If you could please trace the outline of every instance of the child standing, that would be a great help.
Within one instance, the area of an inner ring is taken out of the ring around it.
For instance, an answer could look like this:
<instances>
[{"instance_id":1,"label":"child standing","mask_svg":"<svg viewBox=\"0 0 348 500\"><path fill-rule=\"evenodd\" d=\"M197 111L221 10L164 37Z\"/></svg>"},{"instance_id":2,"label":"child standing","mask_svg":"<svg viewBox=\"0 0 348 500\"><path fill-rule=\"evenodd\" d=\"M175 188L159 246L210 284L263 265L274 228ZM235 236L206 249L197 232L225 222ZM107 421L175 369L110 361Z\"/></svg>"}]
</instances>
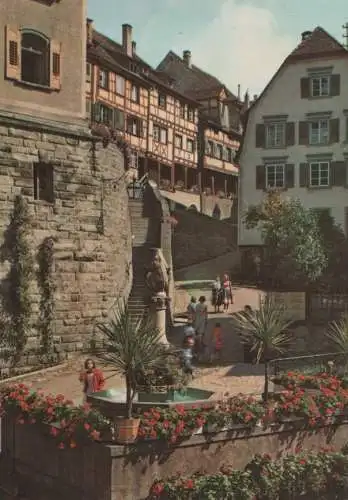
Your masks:
<instances>
[{"instance_id":1,"label":"child standing","mask_svg":"<svg viewBox=\"0 0 348 500\"><path fill-rule=\"evenodd\" d=\"M193 374L193 370L192 363L193 353L192 351L195 343L193 335L186 335L183 341L182 352L181 351L182 360L182 364L184 372L192 376Z\"/></svg>"},{"instance_id":2,"label":"child standing","mask_svg":"<svg viewBox=\"0 0 348 500\"><path fill-rule=\"evenodd\" d=\"M213 331L214 353L214 359L220 361L221 361L221 354L223 346L222 333L221 323L216 323L214 328Z\"/></svg>"}]
</instances>

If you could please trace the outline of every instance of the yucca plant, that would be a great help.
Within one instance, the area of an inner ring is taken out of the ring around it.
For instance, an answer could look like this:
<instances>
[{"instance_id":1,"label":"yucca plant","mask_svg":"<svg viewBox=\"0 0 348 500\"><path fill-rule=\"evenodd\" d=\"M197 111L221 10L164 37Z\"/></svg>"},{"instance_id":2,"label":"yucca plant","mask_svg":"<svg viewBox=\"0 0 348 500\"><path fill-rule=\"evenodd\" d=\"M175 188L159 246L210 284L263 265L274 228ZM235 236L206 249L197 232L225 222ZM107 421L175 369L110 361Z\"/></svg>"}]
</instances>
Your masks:
<instances>
[{"instance_id":1,"label":"yucca plant","mask_svg":"<svg viewBox=\"0 0 348 500\"><path fill-rule=\"evenodd\" d=\"M242 343L251 346L251 350L255 353L256 363L264 362L264 391L263 396L265 400L268 400L269 392L269 363L275 354L280 355L285 352L291 340L291 336L287 330L291 322L286 319L284 313L284 308L276 303L271 296L267 295L260 300L259 309L253 310L247 312L237 313L235 317L237 328L239 331Z\"/></svg>"},{"instance_id":2,"label":"yucca plant","mask_svg":"<svg viewBox=\"0 0 348 500\"><path fill-rule=\"evenodd\" d=\"M96 356L105 364L112 366L116 372L124 376L126 385L126 402L127 418L132 419L133 403L137 387L136 381L138 373L149 370L154 369L163 364L163 359L173 352L171 348L161 342L162 337L159 331L154 328L151 321L143 317L135 317L130 314L126 301L123 300L118 303L114 311L114 317L105 324L98 324L98 328L102 334L103 339L100 345L96 350Z\"/></svg>"},{"instance_id":3,"label":"yucca plant","mask_svg":"<svg viewBox=\"0 0 348 500\"><path fill-rule=\"evenodd\" d=\"M348 312L345 312L342 317L339 321L332 321L329 325L328 331L326 332L326 336L337 352L343 354L348 352ZM348 364L347 354L345 357L344 370L345 374L347 372Z\"/></svg>"}]
</instances>

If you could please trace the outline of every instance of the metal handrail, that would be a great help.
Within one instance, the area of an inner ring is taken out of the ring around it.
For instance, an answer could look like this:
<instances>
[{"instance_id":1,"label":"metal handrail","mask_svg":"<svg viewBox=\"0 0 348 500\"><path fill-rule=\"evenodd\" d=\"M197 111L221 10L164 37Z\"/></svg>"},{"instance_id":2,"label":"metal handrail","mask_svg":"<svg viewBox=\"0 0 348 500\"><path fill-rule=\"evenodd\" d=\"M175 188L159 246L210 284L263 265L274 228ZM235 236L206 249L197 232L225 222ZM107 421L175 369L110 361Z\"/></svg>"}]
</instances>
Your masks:
<instances>
[{"instance_id":1,"label":"metal handrail","mask_svg":"<svg viewBox=\"0 0 348 500\"><path fill-rule=\"evenodd\" d=\"M127 190L129 198L132 199L142 199L144 194L144 191L148 183L148 175L147 172L144 176L139 179L135 179L127 186Z\"/></svg>"},{"instance_id":2,"label":"metal handrail","mask_svg":"<svg viewBox=\"0 0 348 500\"><path fill-rule=\"evenodd\" d=\"M270 372L274 371L273 372L274 377L280 373L281 365L295 364L301 364L307 360L309 365L316 365L320 361L324 362L330 361L334 361L338 358L346 357L348 361L348 350L343 352L326 353L318 354L313 354L301 356L282 358L277 358L273 359L269 362L270 368Z\"/></svg>"}]
</instances>

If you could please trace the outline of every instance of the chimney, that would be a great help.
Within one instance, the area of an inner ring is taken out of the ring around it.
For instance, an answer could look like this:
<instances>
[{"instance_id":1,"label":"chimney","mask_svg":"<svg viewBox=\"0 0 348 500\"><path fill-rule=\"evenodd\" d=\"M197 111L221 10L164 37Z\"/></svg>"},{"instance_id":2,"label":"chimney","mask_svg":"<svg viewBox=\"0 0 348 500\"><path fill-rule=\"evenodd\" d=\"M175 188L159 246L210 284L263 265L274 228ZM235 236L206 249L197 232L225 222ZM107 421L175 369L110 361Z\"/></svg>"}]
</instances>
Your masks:
<instances>
[{"instance_id":1,"label":"chimney","mask_svg":"<svg viewBox=\"0 0 348 500\"><path fill-rule=\"evenodd\" d=\"M237 90L238 88L237 92L238 100L240 100L241 94L241 85L239 84L238 83Z\"/></svg>"},{"instance_id":2,"label":"chimney","mask_svg":"<svg viewBox=\"0 0 348 500\"><path fill-rule=\"evenodd\" d=\"M301 37L302 41L304 41L310 38L312 34L312 32L310 31L304 31L303 33L302 31Z\"/></svg>"},{"instance_id":3,"label":"chimney","mask_svg":"<svg viewBox=\"0 0 348 500\"><path fill-rule=\"evenodd\" d=\"M92 45L93 40L94 22L92 19L88 18L86 23L87 27L86 33L87 31L87 45Z\"/></svg>"},{"instance_id":4,"label":"chimney","mask_svg":"<svg viewBox=\"0 0 348 500\"><path fill-rule=\"evenodd\" d=\"M250 105L250 100L249 93L250 92L246 91L244 97L244 109L248 109Z\"/></svg>"},{"instance_id":5,"label":"chimney","mask_svg":"<svg viewBox=\"0 0 348 500\"><path fill-rule=\"evenodd\" d=\"M122 27L122 46L125 53L130 57L132 57L132 26L128 24L123 24Z\"/></svg>"},{"instance_id":6,"label":"chimney","mask_svg":"<svg viewBox=\"0 0 348 500\"><path fill-rule=\"evenodd\" d=\"M183 53L183 60L187 67L190 68L191 66L191 51L189 50L184 50Z\"/></svg>"},{"instance_id":7,"label":"chimney","mask_svg":"<svg viewBox=\"0 0 348 500\"><path fill-rule=\"evenodd\" d=\"M136 54L136 42L134 41L133 40L131 45L132 47L132 56L134 57Z\"/></svg>"}]
</instances>

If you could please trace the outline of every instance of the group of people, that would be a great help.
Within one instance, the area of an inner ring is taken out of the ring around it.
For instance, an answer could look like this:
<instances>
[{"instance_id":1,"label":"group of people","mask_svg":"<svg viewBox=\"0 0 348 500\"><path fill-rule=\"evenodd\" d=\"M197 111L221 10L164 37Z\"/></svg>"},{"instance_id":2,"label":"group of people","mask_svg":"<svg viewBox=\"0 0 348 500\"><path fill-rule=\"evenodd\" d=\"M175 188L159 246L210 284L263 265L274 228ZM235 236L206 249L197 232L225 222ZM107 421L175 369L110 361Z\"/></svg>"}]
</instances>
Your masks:
<instances>
[{"instance_id":1,"label":"group of people","mask_svg":"<svg viewBox=\"0 0 348 500\"><path fill-rule=\"evenodd\" d=\"M192 297L187 309L187 323L184 330L184 336L182 350L183 369L192 376L193 370L192 363L194 359L199 359L206 354L207 345L206 340L206 332L208 320L208 309L205 296L201 296L198 301L195 297ZM216 323L213 332L214 348L210 353L210 361L213 357L219 359L220 357L223 345L222 338L222 329L220 323Z\"/></svg>"},{"instance_id":2,"label":"group of people","mask_svg":"<svg viewBox=\"0 0 348 500\"><path fill-rule=\"evenodd\" d=\"M233 300L232 285L229 276L225 273L221 281L220 276L217 276L213 284L212 289L212 304L214 308L215 313L220 312L220 307L223 306L224 312L227 312L230 304L233 304Z\"/></svg>"}]
</instances>

